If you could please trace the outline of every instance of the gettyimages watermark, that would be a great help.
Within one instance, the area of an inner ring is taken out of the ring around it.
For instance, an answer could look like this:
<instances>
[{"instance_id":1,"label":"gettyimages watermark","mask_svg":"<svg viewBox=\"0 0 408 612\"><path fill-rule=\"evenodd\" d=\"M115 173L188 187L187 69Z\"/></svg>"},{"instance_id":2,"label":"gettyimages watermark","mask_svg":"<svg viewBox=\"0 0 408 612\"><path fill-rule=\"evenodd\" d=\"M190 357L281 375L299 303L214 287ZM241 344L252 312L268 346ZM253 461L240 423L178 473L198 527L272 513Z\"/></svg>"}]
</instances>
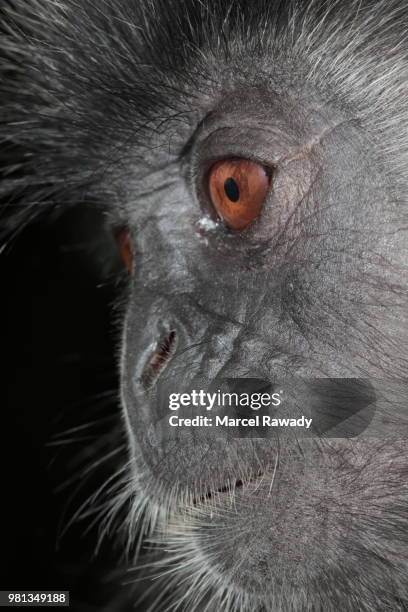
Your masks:
<instances>
[{"instance_id":1,"label":"gettyimages watermark","mask_svg":"<svg viewBox=\"0 0 408 612\"><path fill-rule=\"evenodd\" d=\"M405 437L408 433L408 383L404 381L376 381L360 378L287 379L279 381L270 381L259 378L223 378L210 381L196 378L190 382L164 379L160 380L155 390L155 417L153 426L160 437L201 439L216 438L268 438L278 436L331 438L388 437Z\"/></svg>"},{"instance_id":2,"label":"gettyimages watermark","mask_svg":"<svg viewBox=\"0 0 408 612\"><path fill-rule=\"evenodd\" d=\"M169 398L169 409L176 412L182 408L195 407L209 412L214 410L222 413L229 408L249 409L253 411L258 411L262 408L278 408L282 402L282 393L263 393L255 392L249 393L223 392L219 389L213 393L194 389L189 393L170 393ZM262 427L304 427L308 430L312 423L312 418L307 418L303 415L298 418L280 418L265 414L252 414L248 411L247 416L232 416L228 414L216 414L210 417L206 415L198 414L192 417L181 417L177 415L169 415L169 425L173 427L252 427L256 428Z\"/></svg>"}]
</instances>

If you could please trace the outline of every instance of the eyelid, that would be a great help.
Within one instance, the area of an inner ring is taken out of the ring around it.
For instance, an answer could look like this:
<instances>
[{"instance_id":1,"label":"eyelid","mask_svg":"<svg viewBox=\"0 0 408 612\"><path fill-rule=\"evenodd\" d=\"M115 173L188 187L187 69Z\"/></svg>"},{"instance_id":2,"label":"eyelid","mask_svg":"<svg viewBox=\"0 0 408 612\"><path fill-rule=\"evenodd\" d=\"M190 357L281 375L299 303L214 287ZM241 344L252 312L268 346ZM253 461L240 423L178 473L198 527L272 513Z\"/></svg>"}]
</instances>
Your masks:
<instances>
[{"instance_id":1,"label":"eyelid","mask_svg":"<svg viewBox=\"0 0 408 612\"><path fill-rule=\"evenodd\" d=\"M185 162L183 173L192 190L197 193L203 184L204 177L214 163L227 158L238 158L245 159L263 166L272 174L276 171L279 161L288 151L289 137L280 130L275 130L275 136L271 137L271 131L251 126L238 127L234 126L227 127L223 126L214 130L204 138L198 137Z\"/></svg>"},{"instance_id":2,"label":"eyelid","mask_svg":"<svg viewBox=\"0 0 408 612\"><path fill-rule=\"evenodd\" d=\"M258 127L256 128L244 129L233 126L228 127L219 128L210 134L203 140L197 141L193 153L192 163L197 166L197 162L206 164L207 169L215 162L228 158L247 159L252 162L260 164L268 168L273 172L282 157L287 154L288 147L282 145L283 139L280 132L275 134L276 140L280 142L271 146L271 151L268 150L268 143L271 144L272 139L266 137L266 131Z\"/></svg>"},{"instance_id":3,"label":"eyelid","mask_svg":"<svg viewBox=\"0 0 408 612\"><path fill-rule=\"evenodd\" d=\"M216 223L220 221L220 216L216 214L207 190L206 181L208 173L214 164L226 159L245 159L266 169L269 177L274 177L274 185L280 174L278 170L280 159L285 156L294 142L288 129L284 134L283 125L276 126L272 129L263 129L258 125L224 125L216 127L213 131L197 135L193 146L189 152L189 157L183 170L183 174L193 196L197 212L201 211ZM234 236L238 237L239 233L224 223L220 222L212 234L215 239L215 234ZM263 231L260 223L251 223L245 231L245 242L253 235L254 240ZM269 189L263 207L262 218L273 192Z\"/></svg>"}]
</instances>

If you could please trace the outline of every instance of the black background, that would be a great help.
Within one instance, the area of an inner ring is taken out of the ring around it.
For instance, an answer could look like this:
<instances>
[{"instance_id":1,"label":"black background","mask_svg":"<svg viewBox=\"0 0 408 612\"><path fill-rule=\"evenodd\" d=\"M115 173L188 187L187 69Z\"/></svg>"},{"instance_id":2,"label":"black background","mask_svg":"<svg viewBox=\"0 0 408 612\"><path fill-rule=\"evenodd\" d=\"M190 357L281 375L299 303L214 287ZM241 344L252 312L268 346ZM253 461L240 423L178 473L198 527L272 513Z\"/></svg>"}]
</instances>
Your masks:
<instances>
[{"instance_id":1,"label":"black background","mask_svg":"<svg viewBox=\"0 0 408 612\"><path fill-rule=\"evenodd\" d=\"M4 249L0 257L1 301L0 334L2 361L1 410L0 589L29 589L70 590L73 610L119 610L127 596L124 589L117 589L117 571L121 564L120 555L109 538L105 539L99 554L94 555L98 534L94 515L76 522L64 533L67 524L78 509L115 468L114 460L98 462L116 447L119 422L117 368L115 353L119 334L118 313L115 304L122 290L118 277L118 261L111 234L106 230L104 215L89 206L82 206L58 216L47 215L26 229ZM84 428L65 434L64 432L84 425Z\"/></svg>"}]
</instances>

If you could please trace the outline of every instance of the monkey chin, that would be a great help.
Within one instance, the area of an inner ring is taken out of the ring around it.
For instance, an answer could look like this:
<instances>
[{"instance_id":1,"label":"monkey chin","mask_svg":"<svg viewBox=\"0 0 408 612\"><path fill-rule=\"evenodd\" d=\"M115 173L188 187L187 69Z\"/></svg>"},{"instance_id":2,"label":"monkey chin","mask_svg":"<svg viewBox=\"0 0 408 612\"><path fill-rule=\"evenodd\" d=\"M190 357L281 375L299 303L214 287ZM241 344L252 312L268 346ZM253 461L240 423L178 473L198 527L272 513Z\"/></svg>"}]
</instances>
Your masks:
<instances>
[{"instance_id":1,"label":"monkey chin","mask_svg":"<svg viewBox=\"0 0 408 612\"><path fill-rule=\"evenodd\" d=\"M407 442L365 441L361 442L332 439L319 448L311 440L302 442L298 448L282 448L270 468L246 481L240 480L198 498L181 496L177 509L174 499L166 504L171 510L161 513L151 538L164 552L155 563L164 594L180 602L181 609L241 611L266 610L309 610L310 601L319 602L315 610L355 610L357 605L359 610L402 610L398 602L407 595L406 573L407 567L403 528L403 503L407 503L407 493L395 487L390 497L389 486L398 482L407 448ZM175 485L168 497L178 489Z\"/></svg>"}]
</instances>

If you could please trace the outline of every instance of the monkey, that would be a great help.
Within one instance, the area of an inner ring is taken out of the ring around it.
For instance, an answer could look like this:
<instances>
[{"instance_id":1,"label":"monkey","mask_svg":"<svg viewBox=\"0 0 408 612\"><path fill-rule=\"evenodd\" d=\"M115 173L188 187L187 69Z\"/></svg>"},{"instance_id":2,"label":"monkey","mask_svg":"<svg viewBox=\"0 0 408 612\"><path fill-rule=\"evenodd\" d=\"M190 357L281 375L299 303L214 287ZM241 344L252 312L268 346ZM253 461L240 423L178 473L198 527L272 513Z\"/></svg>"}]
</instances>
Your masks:
<instances>
[{"instance_id":1,"label":"monkey","mask_svg":"<svg viewBox=\"0 0 408 612\"><path fill-rule=\"evenodd\" d=\"M162 384L233 378L265 379L274 382L308 380L368 380L378 398L378 386L388 388L382 399L386 415L405 414L408 369L407 268L408 119L405 96L408 79L407 6L398 0L7 0L2 18L1 63L1 106L3 242L36 216L86 200L107 210L128 275L119 359L122 421L127 442L126 471L111 508L127 500L126 539L145 538L154 550L155 594L150 610L297 611L403 611L408 607L408 448L402 425L389 437L250 438L179 440L161 438L156 427L163 415L155 394Z\"/></svg>"}]
</instances>

